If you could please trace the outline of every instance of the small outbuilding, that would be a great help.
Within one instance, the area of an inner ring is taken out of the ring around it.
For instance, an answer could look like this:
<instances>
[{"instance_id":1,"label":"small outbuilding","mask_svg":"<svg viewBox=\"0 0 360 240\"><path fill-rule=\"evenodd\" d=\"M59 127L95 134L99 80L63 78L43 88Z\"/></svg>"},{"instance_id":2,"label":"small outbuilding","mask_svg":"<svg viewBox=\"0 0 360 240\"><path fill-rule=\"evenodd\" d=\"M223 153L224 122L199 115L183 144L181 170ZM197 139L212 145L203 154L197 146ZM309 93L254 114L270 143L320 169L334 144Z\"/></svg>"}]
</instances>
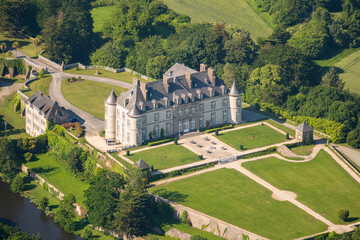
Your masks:
<instances>
[{"instance_id":1,"label":"small outbuilding","mask_svg":"<svg viewBox=\"0 0 360 240\"><path fill-rule=\"evenodd\" d=\"M136 166L141 169L144 170L150 171L150 167L141 157L140 160L135 163Z\"/></svg>"},{"instance_id":2,"label":"small outbuilding","mask_svg":"<svg viewBox=\"0 0 360 240\"><path fill-rule=\"evenodd\" d=\"M311 144L313 141L313 128L310 126L304 121L303 123L299 125L296 129L295 135L296 139L297 139L305 143L306 144Z\"/></svg>"}]
</instances>

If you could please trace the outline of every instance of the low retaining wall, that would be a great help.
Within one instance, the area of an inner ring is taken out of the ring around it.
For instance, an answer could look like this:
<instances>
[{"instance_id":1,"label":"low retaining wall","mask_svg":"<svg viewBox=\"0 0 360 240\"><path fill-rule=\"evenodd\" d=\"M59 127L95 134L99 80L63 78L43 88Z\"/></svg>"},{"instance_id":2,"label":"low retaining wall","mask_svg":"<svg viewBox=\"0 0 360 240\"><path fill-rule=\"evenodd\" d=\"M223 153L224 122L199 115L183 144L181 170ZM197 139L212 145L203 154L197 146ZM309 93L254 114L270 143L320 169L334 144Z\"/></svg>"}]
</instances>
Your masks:
<instances>
[{"instance_id":1,"label":"low retaining wall","mask_svg":"<svg viewBox=\"0 0 360 240\"><path fill-rule=\"evenodd\" d=\"M63 193L54 186L40 176L35 172L29 168L24 165L23 167L22 165L22 171L29 176L39 183L39 185L43 187L44 184L46 183L48 187L48 191L52 194L56 196L57 198L61 200L64 198L65 194ZM76 213L80 216L84 216L87 213L85 209L76 203L74 203Z\"/></svg>"},{"instance_id":2,"label":"low retaining wall","mask_svg":"<svg viewBox=\"0 0 360 240\"><path fill-rule=\"evenodd\" d=\"M38 59L43 62L59 71L63 71L63 67L60 65L54 62L49 59L44 57L40 54L39 53Z\"/></svg>"},{"instance_id":3,"label":"low retaining wall","mask_svg":"<svg viewBox=\"0 0 360 240\"><path fill-rule=\"evenodd\" d=\"M171 237L177 238L181 240L190 240L192 235L189 234L173 228L170 229L170 230L165 233L165 235L167 235Z\"/></svg>"},{"instance_id":4,"label":"low retaining wall","mask_svg":"<svg viewBox=\"0 0 360 240\"><path fill-rule=\"evenodd\" d=\"M170 201L161 197L152 194L156 201L160 201L168 203L175 209L176 215L175 217L179 219L183 211L188 211L188 217L192 224L192 227L200 229L204 231L210 232L218 236L225 238L229 240L240 240L244 239L253 240L257 240L268 239L250 232L215 218L202 213L195 210L181 205Z\"/></svg>"}]
</instances>

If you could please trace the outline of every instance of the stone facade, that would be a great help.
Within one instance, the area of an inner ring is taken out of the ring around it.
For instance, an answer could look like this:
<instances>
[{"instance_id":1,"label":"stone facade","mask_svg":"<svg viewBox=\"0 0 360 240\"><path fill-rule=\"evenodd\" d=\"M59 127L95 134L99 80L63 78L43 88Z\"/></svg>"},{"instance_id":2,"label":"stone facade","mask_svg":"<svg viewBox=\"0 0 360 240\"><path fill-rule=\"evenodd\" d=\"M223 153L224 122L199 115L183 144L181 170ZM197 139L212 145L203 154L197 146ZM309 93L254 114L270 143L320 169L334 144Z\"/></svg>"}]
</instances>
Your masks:
<instances>
[{"instance_id":1,"label":"stone facade","mask_svg":"<svg viewBox=\"0 0 360 240\"><path fill-rule=\"evenodd\" d=\"M133 87L126 92L117 97L113 91L105 101L105 135L107 140L114 140L121 143L125 146L133 146L140 145L145 141L163 136L171 136L181 133L185 133L207 127L227 123L237 124L241 123L241 113L242 95L234 83L230 90L224 83L223 80L217 78L213 69L201 64L199 72L189 68L181 64L177 63L165 73L162 80L144 83L134 78Z\"/></svg>"},{"instance_id":2,"label":"stone facade","mask_svg":"<svg viewBox=\"0 0 360 240\"><path fill-rule=\"evenodd\" d=\"M305 143L306 144L311 144L313 140L313 128L310 126L304 121L304 122L297 127L295 133L295 138Z\"/></svg>"},{"instance_id":3,"label":"stone facade","mask_svg":"<svg viewBox=\"0 0 360 240\"><path fill-rule=\"evenodd\" d=\"M34 94L25 101L26 128L26 133L33 137L36 137L42 134L44 134L47 128L49 120L52 120L54 124L61 124L69 121L69 116L65 109L59 106L57 102L53 100L40 91L38 91Z\"/></svg>"}]
</instances>

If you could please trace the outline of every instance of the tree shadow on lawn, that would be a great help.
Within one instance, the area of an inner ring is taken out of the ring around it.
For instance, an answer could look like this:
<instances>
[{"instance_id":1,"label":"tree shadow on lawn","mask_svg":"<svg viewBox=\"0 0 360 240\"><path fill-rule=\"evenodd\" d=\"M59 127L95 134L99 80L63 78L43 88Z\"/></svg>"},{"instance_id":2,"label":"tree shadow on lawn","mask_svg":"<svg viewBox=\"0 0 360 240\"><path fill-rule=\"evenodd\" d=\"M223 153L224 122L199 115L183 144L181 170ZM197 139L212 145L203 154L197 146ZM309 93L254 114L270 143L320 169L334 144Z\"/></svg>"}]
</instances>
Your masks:
<instances>
[{"instance_id":1,"label":"tree shadow on lawn","mask_svg":"<svg viewBox=\"0 0 360 240\"><path fill-rule=\"evenodd\" d=\"M36 185L34 184L26 184L24 188L24 191L29 191L36 188Z\"/></svg>"},{"instance_id":2,"label":"tree shadow on lawn","mask_svg":"<svg viewBox=\"0 0 360 240\"><path fill-rule=\"evenodd\" d=\"M354 222L360 219L359 217L349 217L344 221L348 223L350 222Z\"/></svg>"},{"instance_id":3,"label":"tree shadow on lawn","mask_svg":"<svg viewBox=\"0 0 360 240\"><path fill-rule=\"evenodd\" d=\"M39 167L31 169L38 174L43 174L52 172L57 169L53 167L44 168L42 167Z\"/></svg>"},{"instance_id":4,"label":"tree shadow on lawn","mask_svg":"<svg viewBox=\"0 0 360 240\"><path fill-rule=\"evenodd\" d=\"M188 197L188 195L180 193L181 192L175 191L169 191L163 188L156 190L153 193L171 201L180 203L185 201Z\"/></svg>"}]
</instances>

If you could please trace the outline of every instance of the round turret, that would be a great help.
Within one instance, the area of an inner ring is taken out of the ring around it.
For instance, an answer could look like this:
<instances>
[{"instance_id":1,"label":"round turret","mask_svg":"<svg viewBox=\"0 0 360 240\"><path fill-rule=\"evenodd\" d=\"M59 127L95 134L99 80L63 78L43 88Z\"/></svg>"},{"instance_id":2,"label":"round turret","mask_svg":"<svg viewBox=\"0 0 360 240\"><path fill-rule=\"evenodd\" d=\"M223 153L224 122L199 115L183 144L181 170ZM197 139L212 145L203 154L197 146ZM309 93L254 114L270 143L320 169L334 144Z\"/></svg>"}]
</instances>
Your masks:
<instances>
[{"instance_id":1,"label":"round turret","mask_svg":"<svg viewBox=\"0 0 360 240\"><path fill-rule=\"evenodd\" d=\"M231 122L234 124L239 124L241 123L242 113L242 106L241 108L242 102L242 95L241 91L237 88L236 83L234 82L230 90L229 95L230 110L231 116Z\"/></svg>"},{"instance_id":2,"label":"round turret","mask_svg":"<svg viewBox=\"0 0 360 240\"><path fill-rule=\"evenodd\" d=\"M112 90L110 94L106 100L105 101L105 138L108 140L115 140L116 134L116 105L117 97L113 90Z\"/></svg>"}]
</instances>

